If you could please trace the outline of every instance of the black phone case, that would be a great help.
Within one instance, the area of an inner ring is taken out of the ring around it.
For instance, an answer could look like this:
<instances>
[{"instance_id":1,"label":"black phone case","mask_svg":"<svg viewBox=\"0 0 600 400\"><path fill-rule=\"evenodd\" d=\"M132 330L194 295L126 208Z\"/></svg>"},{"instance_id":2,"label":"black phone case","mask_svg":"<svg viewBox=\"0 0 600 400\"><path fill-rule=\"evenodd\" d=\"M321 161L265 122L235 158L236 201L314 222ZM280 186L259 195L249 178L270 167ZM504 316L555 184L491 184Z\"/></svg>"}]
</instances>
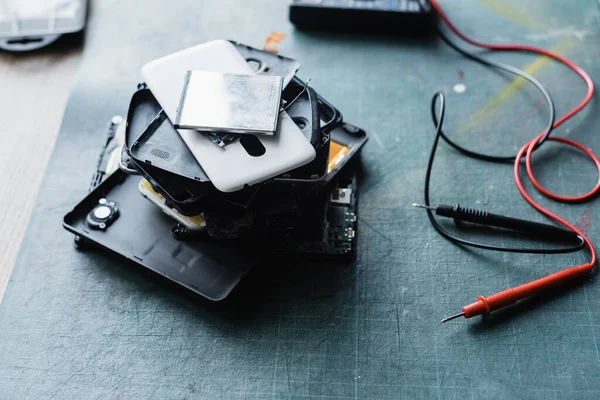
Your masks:
<instances>
[{"instance_id":1,"label":"black phone case","mask_svg":"<svg viewBox=\"0 0 600 400\"><path fill-rule=\"evenodd\" d=\"M140 177L128 175L122 171L118 170L108 178L87 196L64 217L63 227L77 236L79 244L91 244L118 254L210 300L219 301L227 297L247 272L260 261L256 250L242 247L241 243L201 241L185 242L174 239L171 233L174 221L153 204L143 198L138 189ZM119 209L119 217L104 230L93 230L86 224L86 217L102 198L116 202ZM261 256L266 254L263 248Z\"/></svg>"}]
</instances>

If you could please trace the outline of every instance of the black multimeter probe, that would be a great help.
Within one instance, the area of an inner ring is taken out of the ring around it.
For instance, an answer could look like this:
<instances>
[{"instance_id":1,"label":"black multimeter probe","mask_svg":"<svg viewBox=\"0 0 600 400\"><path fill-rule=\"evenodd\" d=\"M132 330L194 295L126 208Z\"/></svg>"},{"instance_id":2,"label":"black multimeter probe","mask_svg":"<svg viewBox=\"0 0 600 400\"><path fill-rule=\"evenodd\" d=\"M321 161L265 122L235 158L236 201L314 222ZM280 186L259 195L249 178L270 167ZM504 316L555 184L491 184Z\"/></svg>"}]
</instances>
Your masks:
<instances>
[{"instance_id":1,"label":"black multimeter probe","mask_svg":"<svg viewBox=\"0 0 600 400\"><path fill-rule=\"evenodd\" d=\"M452 206L446 205L430 206L414 203L412 206L429 210L440 216L454 219L455 222L468 222L481 225L502 228L521 232L543 237L566 240L578 240L584 245L582 238L578 236L575 232L552 225L546 224L494 214L489 212L475 209L461 207L460 205Z\"/></svg>"}]
</instances>

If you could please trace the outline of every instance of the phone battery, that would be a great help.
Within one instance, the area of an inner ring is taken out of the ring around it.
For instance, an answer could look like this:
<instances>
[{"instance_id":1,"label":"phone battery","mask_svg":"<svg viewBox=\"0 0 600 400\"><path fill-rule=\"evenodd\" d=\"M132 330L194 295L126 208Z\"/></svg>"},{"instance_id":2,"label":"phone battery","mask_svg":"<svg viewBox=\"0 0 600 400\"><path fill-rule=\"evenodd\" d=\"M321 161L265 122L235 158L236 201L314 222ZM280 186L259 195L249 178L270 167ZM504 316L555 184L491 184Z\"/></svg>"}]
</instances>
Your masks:
<instances>
[{"instance_id":1,"label":"phone battery","mask_svg":"<svg viewBox=\"0 0 600 400\"><path fill-rule=\"evenodd\" d=\"M277 127L281 104L281 95L283 87L283 78L278 76L265 76L228 74L204 71L189 71L186 75L179 108L177 114L175 127L179 129L191 129L201 131L251 134L274 135Z\"/></svg>"}]
</instances>

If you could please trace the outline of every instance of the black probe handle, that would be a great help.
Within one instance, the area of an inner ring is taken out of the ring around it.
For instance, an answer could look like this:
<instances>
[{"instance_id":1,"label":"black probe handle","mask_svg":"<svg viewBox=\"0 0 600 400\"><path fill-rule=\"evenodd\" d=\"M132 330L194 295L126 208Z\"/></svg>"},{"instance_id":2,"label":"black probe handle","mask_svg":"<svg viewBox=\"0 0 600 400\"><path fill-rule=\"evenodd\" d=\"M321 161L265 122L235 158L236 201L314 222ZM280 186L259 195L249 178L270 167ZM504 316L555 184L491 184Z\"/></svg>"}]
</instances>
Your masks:
<instances>
[{"instance_id":1,"label":"black probe handle","mask_svg":"<svg viewBox=\"0 0 600 400\"><path fill-rule=\"evenodd\" d=\"M441 205L436 208L436 215L452 218L456 221L467 222L483 225L493 226L537 235L546 237L571 240L577 239L578 235L574 232L556 226L525 220L503 216L476 209L464 208L459 205L453 206Z\"/></svg>"}]
</instances>

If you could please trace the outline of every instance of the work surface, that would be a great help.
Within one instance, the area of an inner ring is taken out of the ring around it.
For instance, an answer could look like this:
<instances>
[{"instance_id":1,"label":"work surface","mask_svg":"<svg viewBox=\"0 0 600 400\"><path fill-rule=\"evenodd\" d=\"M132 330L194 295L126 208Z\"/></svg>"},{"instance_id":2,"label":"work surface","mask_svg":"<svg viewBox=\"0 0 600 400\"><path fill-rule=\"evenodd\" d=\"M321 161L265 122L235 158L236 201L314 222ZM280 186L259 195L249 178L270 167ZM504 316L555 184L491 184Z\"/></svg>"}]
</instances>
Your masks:
<instances>
[{"instance_id":1,"label":"work surface","mask_svg":"<svg viewBox=\"0 0 600 400\"><path fill-rule=\"evenodd\" d=\"M512 255L463 250L436 236L423 214L409 205L420 200L426 162L433 136L428 104L436 89L448 93L448 133L477 149L509 154L544 128L547 112L537 92L516 80L467 61L435 39L431 41L297 32L287 21L287 2L219 0L199 2L188 0L147 0L142 9L137 1L93 3L83 61L22 247L0 310L0 398L143 398L147 399L300 397L345 398L598 398L600 394L600 293L593 279L488 319L439 324L440 318L475 300L478 294L486 295L585 261L585 253L563 256ZM259 47L272 30L289 33L280 52L301 61L300 77L311 77L314 88L343 112L346 120L369 130L372 140L364 150L357 261L350 265L329 265L298 261L260 269L226 303L210 304L161 283L113 256L98 252L76 252L71 235L61 229L62 216L85 195L109 118L124 112L139 79L139 68L150 59L211 39L228 38ZM445 0L442 4L460 27L482 40L532 43L567 55L587 69L596 80L600 78L600 10L596 1ZM512 183L512 166L484 164L464 158L442 145L433 171L433 201L460 204L542 221L523 201ZM549 144L537 154L539 178L553 190L571 194L587 191L597 180L593 167L578 154ZM580 101L585 91L581 81L562 67L528 55L500 54L492 57L526 68L549 86L560 114ZM600 151L600 115L594 102L590 110L558 132ZM600 238L599 203L570 206L552 205L552 209L575 222L597 242ZM453 90L457 83L467 86L463 94Z\"/></svg>"},{"instance_id":2,"label":"work surface","mask_svg":"<svg viewBox=\"0 0 600 400\"><path fill-rule=\"evenodd\" d=\"M0 52L0 112L3 122L0 137L0 218L2 228L0 232L0 247L3 251L0 255L0 302L7 283L43 177L44 171L58 133L72 83L81 55L81 46L54 46L46 51L25 54Z\"/></svg>"}]
</instances>

